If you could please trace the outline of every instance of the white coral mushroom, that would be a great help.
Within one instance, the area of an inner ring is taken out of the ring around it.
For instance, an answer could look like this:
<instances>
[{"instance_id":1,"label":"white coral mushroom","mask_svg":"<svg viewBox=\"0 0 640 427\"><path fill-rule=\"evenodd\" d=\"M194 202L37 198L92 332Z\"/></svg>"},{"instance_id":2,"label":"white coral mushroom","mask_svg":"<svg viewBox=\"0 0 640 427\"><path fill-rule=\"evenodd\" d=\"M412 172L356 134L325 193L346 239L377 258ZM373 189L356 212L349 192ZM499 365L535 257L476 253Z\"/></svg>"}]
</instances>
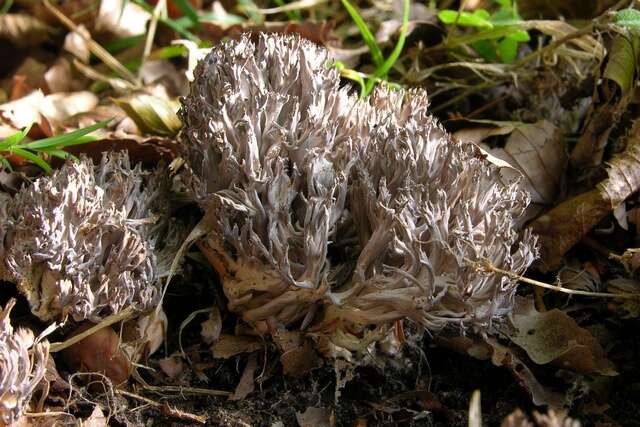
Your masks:
<instances>
[{"instance_id":1,"label":"white coral mushroom","mask_svg":"<svg viewBox=\"0 0 640 427\"><path fill-rule=\"evenodd\" d=\"M14 330L11 324L9 314L16 300L11 299L4 309L0 309L0 424L9 425L18 419L29 402L33 393L44 376L49 355L49 343L45 341L35 343L32 331L21 328Z\"/></svg>"},{"instance_id":2,"label":"white coral mushroom","mask_svg":"<svg viewBox=\"0 0 640 427\"><path fill-rule=\"evenodd\" d=\"M231 309L241 312L248 321L263 320L265 311L287 324L309 316L313 306L329 289L328 241L336 239L337 226L344 213L353 141L346 121L355 101L340 89L338 72L328 66L328 56L325 50L297 37L261 36L256 45L245 35L240 41L227 43L216 48L196 67L194 83L183 107L185 156L192 171L192 190L201 206L215 219L215 228L205 243L219 260L218 267L224 277L224 288Z\"/></svg>"},{"instance_id":3,"label":"white coral mushroom","mask_svg":"<svg viewBox=\"0 0 640 427\"><path fill-rule=\"evenodd\" d=\"M340 88L338 73L327 65L327 51L295 36L261 35L255 44L247 36L214 48L196 69L195 80L183 105L183 147L190 170L192 192L214 226L202 246L219 273L231 308L257 326L269 319L304 328L324 317L324 323L315 325L315 333L336 330L346 343L350 332L361 334L377 325L383 329L397 320L410 319L434 332L453 324L483 332L490 327L492 319L503 317L510 309L516 284L509 279L479 272L471 263L485 258L502 268L520 273L536 258L535 239L527 233L521 239L514 223L528 203L528 196L515 183L503 185L497 171L473 145L453 141L428 112L425 92L377 92L366 102L359 102Z\"/></svg>"},{"instance_id":4,"label":"white coral mushroom","mask_svg":"<svg viewBox=\"0 0 640 427\"><path fill-rule=\"evenodd\" d=\"M472 326L478 331L488 330L493 318L501 318L511 310L516 286L515 280L479 271L473 262L488 260L494 265L517 274L523 273L536 257L535 239L527 232L521 238L515 223L530 201L517 182L503 184L498 170L489 163L474 145L453 140L428 112L428 99L424 91L394 92L379 90L371 96L368 104L361 105L354 119L359 125L363 140L350 184L350 208L360 247L352 278L346 290L332 295L344 317L360 324L375 325L407 318L435 332L448 325Z\"/></svg>"},{"instance_id":5,"label":"white coral mushroom","mask_svg":"<svg viewBox=\"0 0 640 427\"><path fill-rule=\"evenodd\" d=\"M167 237L169 230L167 188L166 179L161 171L149 172L143 171L140 166L132 167L126 153L112 153L104 156L101 163L95 166L90 159L84 158L79 162L70 161L50 176L41 178L19 192L9 204L4 229L6 234L3 247L2 278L16 283L29 302L33 313L43 320L71 316L78 321L87 319L96 321L105 315L117 312L130 305L139 310L146 310L156 306L160 296L159 278L167 274L171 256L160 256L161 251L174 252L179 240Z\"/></svg>"}]
</instances>

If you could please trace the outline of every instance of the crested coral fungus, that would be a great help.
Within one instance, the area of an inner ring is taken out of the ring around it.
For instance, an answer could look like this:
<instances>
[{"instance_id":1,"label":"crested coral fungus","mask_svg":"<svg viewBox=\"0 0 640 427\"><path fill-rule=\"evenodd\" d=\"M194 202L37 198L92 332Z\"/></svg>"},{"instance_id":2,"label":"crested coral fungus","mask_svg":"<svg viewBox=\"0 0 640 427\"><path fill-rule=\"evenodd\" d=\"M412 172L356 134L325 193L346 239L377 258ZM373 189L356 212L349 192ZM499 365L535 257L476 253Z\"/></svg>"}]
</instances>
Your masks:
<instances>
[{"instance_id":1,"label":"crested coral fungus","mask_svg":"<svg viewBox=\"0 0 640 427\"><path fill-rule=\"evenodd\" d=\"M170 264L181 237L177 235L169 216L168 179L161 170L150 172L132 166L126 153L111 153L103 156L102 161L96 165L88 158L68 162L50 176L42 177L20 191L9 203L3 225L4 240L0 270L3 279L17 284L19 290L29 301L32 312L44 321L69 316L78 321L87 319L95 321L129 306L141 311L155 307L160 301L160 278L168 274Z\"/></svg>"},{"instance_id":2,"label":"crested coral fungus","mask_svg":"<svg viewBox=\"0 0 640 427\"><path fill-rule=\"evenodd\" d=\"M183 102L183 149L190 171L190 189L205 213L211 229L200 245L220 274L230 307L259 329L274 319L283 325L323 331L340 346L354 350L346 337L373 329L384 329L399 320L408 319L433 332L452 324L482 332L510 309L515 288L513 280L480 272L472 263L486 258L499 267L520 273L536 258L535 240L530 234L520 236L514 222L528 204L528 195L515 183L503 184L497 169L487 161L476 146L453 140L427 111L428 99L422 91L394 92L379 90L367 101L359 101L340 86L339 74L330 64L327 51L295 36L263 35L254 43L248 36L216 46L197 67L190 93Z\"/></svg>"},{"instance_id":3,"label":"crested coral fungus","mask_svg":"<svg viewBox=\"0 0 640 427\"><path fill-rule=\"evenodd\" d=\"M40 381L44 378L49 352L49 345L47 341L36 342L31 330L20 328L13 330L9 315L16 301L11 299L4 309L0 309L0 424L9 425L19 419L25 407L29 402Z\"/></svg>"}]
</instances>

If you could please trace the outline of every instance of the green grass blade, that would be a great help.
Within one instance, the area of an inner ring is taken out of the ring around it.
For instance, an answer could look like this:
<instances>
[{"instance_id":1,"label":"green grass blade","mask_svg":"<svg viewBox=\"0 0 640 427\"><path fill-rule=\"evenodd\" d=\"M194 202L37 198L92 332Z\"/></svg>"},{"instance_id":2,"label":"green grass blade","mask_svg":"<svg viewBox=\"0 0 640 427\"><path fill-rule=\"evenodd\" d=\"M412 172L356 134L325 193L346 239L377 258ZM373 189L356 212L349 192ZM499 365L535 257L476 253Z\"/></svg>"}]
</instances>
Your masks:
<instances>
[{"instance_id":1,"label":"green grass blade","mask_svg":"<svg viewBox=\"0 0 640 427\"><path fill-rule=\"evenodd\" d=\"M367 45L371 53L374 64L378 67L384 63L384 58L381 50L375 40L375 38L358 12L348 0L341 0L343 5L358 28L364 41Z\"/></svg>"},{"instance_id":2,"label":"green grass blade","mask_svg":"<svg viewBox=\"0 0 640 427\"><path fill-rule=\"evenodd\" d=\"M22 130L6 138L0 142L0 151L6 150L12 146L18 144L29 132L32 126L32 124Z\"/></svg>"},{"instance_id":3,"label":"green grass blade","mask_svg":"<svg viewBox=\"0 0 640 427\"><path fill-rule=\"evenodd\" d=\"M108 43L105 43L103 46L108 52L113 54L134 46L139 44L143 42L146 34L138 34L140 35L129 36L120 38Z\"/></svg>"},{"instance_id":4,"label":"green grass blade","mask_svg":"<svg viewBox=\"0 0 640 427\"><path fill-rule=\"evenodd\" d=\"M67 159L71 154L63 150L55 149L49 149L48 150L44 150L40 151L42 152L61 159Z\"/></svg>"},{"instance_id":5,"label":"green grass blade","mask_svg":"<svg viewBox=\"0 0 640 427\"><path fill-rule=\"evenodd\" d=\"M393 50L387 59L375 70L374 75L375 78L382 78L386 76L398 59L404 47L408 29L410 10L410 0L404 0L403 14L402 23L397 43ZM369 95L375 84L375 79L371 79L367 82L366 95Z\"/></svg>"},{"instance_id":6,"label":"green grass blade","mask_svg":"<svg viewBox=\"0 0 640 427\"><path fill-rule=\"evenodd\" d=\"M26 159L37 165L42 168L45 172L50 173L52 172L52 168L48 163L38 156L29 151L14 146L9 150L10 152Z\"/></svg>"},{"instance_id":7,"label":"green grass blade","mask_svg":"<svg viewBox=\"0 0 640 427\"><path fill-rule=\"evenodd\" d=\"M14 1L12 0L5 0L5 1L1 8L0 9L0 15L8 13Z\"/></svg>"},{"instance_id":8,"label":"green grass blade","mask_svg":"<svg viewBox=\"0 0 640 427\"><path fill-rule=\"evenodd\" d=\"M174 0L174 2L183 14L192 22L196 29L200 29L201 25L200 20L198 14L191 4L188 0Z\"/></svg>"},{"instance_id":9,"label":"green grass blade","mask_svg":"<svg viewBox=\"0 0 640 427\"><path fill-rule=\"evenodd\" d=\"M106 119L108 120L101 121L92 125L69 133L47 138L22 145L23 148L34 150L40 150L52 148L58 148L67 146L76 145L92 141L92 139L81 138L92 132L106 126L112 119Z\"/></svg>"},{"instance_id":10,"label":"green grass blade","mask_svg":"<svg viewBox=\"0 0 640 427\"><path fill-rule=\"evenodd\" d=\"M169 27L185 38L195 42L200 42L200 39L194 34L186 30L184 26L177 24L176 20L168 19L160 17L158 20L161 23ZM153 8L143 0L131 0L136 4L140 6L148 12L153 14Z\"/></svg>"},{"instance_id":11,"label":"green grass blade","mask_svg":"<svg viewBox=\"0 0 640 427\"><path fill-rule=\"evenodd\" d=\"M5 157L1 156L0 157L0 164L7 170L11 172L12 170L13 172L13 168L12 166Z\"/></svg>"}]
</instances>

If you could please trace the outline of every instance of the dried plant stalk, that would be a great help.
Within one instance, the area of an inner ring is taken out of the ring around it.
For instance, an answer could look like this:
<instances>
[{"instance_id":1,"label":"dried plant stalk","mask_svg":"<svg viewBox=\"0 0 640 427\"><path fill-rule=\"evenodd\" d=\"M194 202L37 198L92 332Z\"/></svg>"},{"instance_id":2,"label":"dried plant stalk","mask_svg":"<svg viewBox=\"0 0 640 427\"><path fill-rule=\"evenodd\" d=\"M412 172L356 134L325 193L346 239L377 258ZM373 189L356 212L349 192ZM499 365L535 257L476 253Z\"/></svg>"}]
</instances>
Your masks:
<instances>
[{"instance_id":1,"label":"dried plant stalk","mask_svg":"<svg viewBox=\"0 0 640 427\"><path fill-rule=\"evenodd\" d=\"M14 330L9 317L11 310L16 301L12 299L7 304L4 309L0 309L0 424L9 425L16 421L21 415L25 407L29 402L33 393L44 376L49 355L49 345L48 341L35 342L34 336L31 330L21 328Z\"/></svg>"},{"instance_id":2,"label":"dried plant stalk","mask_svg":"<svg viewBox=\"0 0 640 427\"><path fill-rule=\"evenodd\" d=\"M141 311L157 306L160 297L159 280L168 273L169 265L180 241L180 227L175 227L169 217L168 184L167 178L162 171L146 172L139 166L132 167L126 153L112 153L104 156L100 164L95 166L89 158L68 162L51 176L41 178L19 192L8 205L4 225L3 261L0 270L3 279L18 283L18 288L27 298L34 314L43 320L71 316L77 321L86 319L97 321L130 305Z\"/></svg>"}]
</instances>

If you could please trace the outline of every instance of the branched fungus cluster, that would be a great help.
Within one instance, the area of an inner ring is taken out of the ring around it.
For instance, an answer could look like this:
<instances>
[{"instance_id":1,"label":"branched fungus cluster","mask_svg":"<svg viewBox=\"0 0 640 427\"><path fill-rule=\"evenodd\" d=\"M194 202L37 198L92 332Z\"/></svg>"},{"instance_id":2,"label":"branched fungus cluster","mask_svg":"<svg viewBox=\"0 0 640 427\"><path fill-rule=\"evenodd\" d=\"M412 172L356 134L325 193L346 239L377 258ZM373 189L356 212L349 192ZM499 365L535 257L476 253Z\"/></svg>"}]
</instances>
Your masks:
<instances>
[{"instance_id":1,"label":"branched fungus cluster","mask_svg":"<svg viewBox=\"0 0 640 427\"><path fill-rule=\"evenodd\" d=\"M10 300L4 309L0 308L0 425L10 425L19 418L45 374L47 361L49 356L49 345L48 341L35 342L34 334L30 330L22 328L14 329L11 324L9 314L16 300Z\"/></svg>"},{"instance_id":2,"label":"branched fungus cluster","mask_svg":"<svg viewBox=\"0 0 640 427\"><path fill-rule=\"evenodd\" d=\"M2 256L0 271L2 279L17 283L19 291L28 299L33 313L43 320L48 320L70 316L77 321L87 319L95 321L130 306L142 311L156 307L160 297L160 278L167 274L181 237L174 235L177 229L169 224L168 180L161 170L154 172L143 171L139 165L132 168L126 153L112 153L104 156L100 164L94 165L90 159L84 158L79 161L70 161L50 176L40 178L17 193L7 205L2 227L4 238L0 251Z\"/></svg>"},{"instance_id":3,"label":"branched fungus cluster","mask_svg":"<svg viewBox=\"0 0 640 427\"><path fill-rule=\"evenodd\" d=\"M190 190L204 211L211 227L201 246L220 275L229 306L257 328L264 330L269 320L323 334L340 347L356 350L357 337L374 329L382 331L397 320L408 319L433 332L452 324L483 333L510 309L516 284L510 279L480 272L473 263L488 258L495 266L521 274L536 256L535 239L530 235L519 236L514 223L529 201L517 183L503 184L498 172L475 146L453 140L428 112L428 99L423 91L395 92L380 89L367 101L359 101L340 85L339 74L331 65L326 50L294 36L261 35L255 44L249 36L217 46L197 67L190 93L183 103L183 149L190 171Z\"/></svg>"}]
</instances>

